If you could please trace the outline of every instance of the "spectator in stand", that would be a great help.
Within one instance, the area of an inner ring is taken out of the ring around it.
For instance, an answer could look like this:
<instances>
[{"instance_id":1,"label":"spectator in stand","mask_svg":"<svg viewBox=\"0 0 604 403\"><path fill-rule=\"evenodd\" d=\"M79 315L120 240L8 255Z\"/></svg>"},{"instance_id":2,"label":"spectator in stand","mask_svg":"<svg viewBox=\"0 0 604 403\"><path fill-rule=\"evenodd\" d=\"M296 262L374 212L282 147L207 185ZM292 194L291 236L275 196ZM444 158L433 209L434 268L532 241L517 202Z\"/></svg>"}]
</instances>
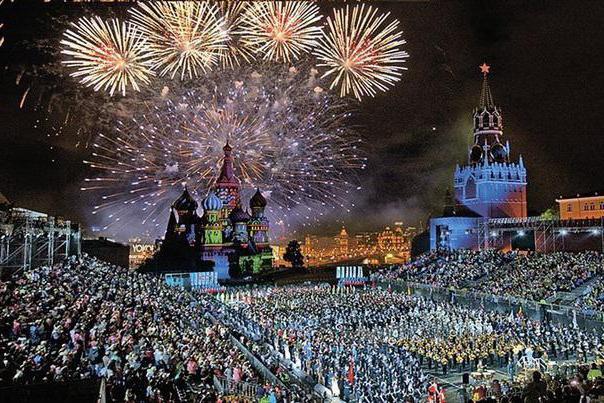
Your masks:
<instances>
[{"instance_id":1,"label":"spectator in stand","mask_svg":"<svg viewBox=\"0 0 604 403\"><path fill-rule=\"evenodd\" d=\"M471 291L506 297L517 297L531 300L542 301L553 296L558 292L568 292L597 276L604 275L604 260L600 253L588 251L579 253L561 252L547 254L539 253L531 253L524 255L513 252L504 253L495 250L472 251L468 250L436 250L423 255L416 260L398 269L380 271L376 278L386 280L401 278L434 286L459 289L465 288ZM588 295L579 303L581 307L600 309L604 304L604 280L599 280Z\"/></svg>"},{"instance_id":2,"label":"spectator in stand","mask_svg":"<svg viewBox=\"0 0 604 403\"><path fill-rule=\"evenodd\" d=\"M89 258L73 259L51 267L41 267L17 274L10 282L0 284L0 299L4 308L0 318L0 385L46 383L88 378L106 378L109 399L113 401L132 401L179 400L179 395L195 388L198 401L216 401L212 376L233 372L240 381L257 381L258 377L245 357L230 343L225 326L211 323L204 317L206 313L191 295L165 285L161 279L138 274Z\"/></svg>"}]
</instances>

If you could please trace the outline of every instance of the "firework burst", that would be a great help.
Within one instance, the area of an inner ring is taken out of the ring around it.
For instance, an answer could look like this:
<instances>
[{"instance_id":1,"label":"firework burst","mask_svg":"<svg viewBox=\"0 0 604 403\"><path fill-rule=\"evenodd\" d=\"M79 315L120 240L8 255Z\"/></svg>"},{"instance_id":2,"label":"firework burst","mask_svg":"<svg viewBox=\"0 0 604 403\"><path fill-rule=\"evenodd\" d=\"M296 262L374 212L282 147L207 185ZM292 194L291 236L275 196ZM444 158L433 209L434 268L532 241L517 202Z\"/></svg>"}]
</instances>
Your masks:
<instances>
[{"instance_id":1,"label":"firework burst","mask_svg":"<svg viewBox=\"0 0 604 403\"><path fill-rule=\"evenodd\" d=\"M218 2L223 17L221 30L227 35L226 49L221 52L221 61L222 67L234 68L235 66L239 66L244 62L249 63L255 59L250 49L242 45L241 35L238 32L241 28L244 13L249 7L249 3L238 1Z\"/></svg>"},{"instance_id":2,"label":"firework burst","mask_svg":"<svg viewBox=\"0 0 604 403\"><path fill-rule=\"evenodd\" d=\"M328 29L314 53L319 61L318 66L328 68L323 77L333 77L330 89L339 88L339 92L342 97L352 94L359 100L366 95L374 96L378 90L385 91L400 79L401 71L407 69L401 65L409 55L399 47L406 42L401 38L402 33L398 30L399 22L395 20L386 24L389 13L379 14L378 9L365 4L334 11L334 16L327 19Z\"/></svg>"},{"instance_id":3,"label":"firework burst","mask_svg":"<svg viewBox=\"0 0 604 403\"><path fill-rule=\"evenodd\" d=\"M322 90L314 69L305 75L295 68L262 67L239 67L229 73L214 73L206 86L201 84L194 89L173 90L162 103L152 102L132 120L118 123L118 136L101 136L94 145L94 153L88 163L100 173L97 177L88 179L83 189L98 191L103 201L95 207L95 213L104 217L114 231L123 231L118 224L125 224L125 217L137 217L151 231L163 230L170 205L182 190L182 184L187 183L189 189L201 201L218 174L223 156L222 148L227 140L232 144L237 176L242 180L244 200L259 186L269 201L268 212L273 224L295 227L318 221L332 209L345 211L352 206L349 193L357 189L356 173L366 165L359 148L360 140L347 123L350 112L347 102ZM135 222L129 221L125 227L134 227Z\"/></svg>"},{"instance_id":4,"label":"firework burst","mask_svg":"<svg viewBox=\"0 0 604 403\"><path fill-rule=\"evenodd\" d=\"M149 78L153 73L148 67L145 49L146 42L135 28L115 19L104 21L98 17L82 18L72 25L72 29L67 30L61 43L65 47L62 53L70 57L63 62L66 66L77 69L71 76L80 78L81 83L87 86L92 86L96 92L101 89L108 90L111 96L117 90L125 96L127 87L140 91L139 83L149 84Z\"/></svg>"},{"instance_id":5,"label":"firework burst","mask_svg":"<svg viewBox=\"0 0 604 403\"><path fill-rule=\"evenodd\" d=\"M199 73L205 73L217 65L222 53L228 50L227 45L229 40L228 31L224 30L225 23L219 13L219 9L210 2L184 1L160 2L139 3L138 7L131 8L132 22L148 38L148 51L152 64L153 69L159 70L160 77L167 74L173 79L179 72L181 79L198 77Z\"/></svg>"},{"instance_id":6,"label":"firework burst","mask_svg":"<svg viewBox=\"0 0 604 403\"><path fill-rule=\"evenodd\" d=\"M290 62L299 58L301 54L309 52L315 46L323 30L316 24L322 17L316 4L304 1L264 1L255 2L247 9L242 18L242 27L240 32L243 43L255 52L261 54L264 59L280 62Z\"/></svg>"}]
</instances>

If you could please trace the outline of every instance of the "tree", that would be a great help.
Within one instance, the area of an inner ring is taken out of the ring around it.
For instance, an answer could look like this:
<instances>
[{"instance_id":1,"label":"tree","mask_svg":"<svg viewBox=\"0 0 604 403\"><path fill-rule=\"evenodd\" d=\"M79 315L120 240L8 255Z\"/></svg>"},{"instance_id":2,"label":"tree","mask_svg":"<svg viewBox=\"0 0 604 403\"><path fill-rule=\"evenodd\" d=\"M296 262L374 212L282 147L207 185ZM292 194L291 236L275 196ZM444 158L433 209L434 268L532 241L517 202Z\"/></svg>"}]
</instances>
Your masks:
<instances>
[{"instance_id":1,"label":"tree","mask_svg":"<svg viewBox=\"0 0 604 403\"><path fill-rule=\"evenodd\" d=\"M540 214L540 218L544 220L555 220L559 219L559 212L557 206L555 206L547 209Z\"/></svg>"},{"instance_id":2,"label":"tree","mask_svg":"<svg viewBox=\"0 0 604 403\"><path fill-rule=\"evenodd\" d=\"M297 240L293 240L288 243L285 253L282 258L287 262L291 263L293 268L302 268L304 264L304 257L302 254L300 244Z\"/></svg>"}]
</instances>

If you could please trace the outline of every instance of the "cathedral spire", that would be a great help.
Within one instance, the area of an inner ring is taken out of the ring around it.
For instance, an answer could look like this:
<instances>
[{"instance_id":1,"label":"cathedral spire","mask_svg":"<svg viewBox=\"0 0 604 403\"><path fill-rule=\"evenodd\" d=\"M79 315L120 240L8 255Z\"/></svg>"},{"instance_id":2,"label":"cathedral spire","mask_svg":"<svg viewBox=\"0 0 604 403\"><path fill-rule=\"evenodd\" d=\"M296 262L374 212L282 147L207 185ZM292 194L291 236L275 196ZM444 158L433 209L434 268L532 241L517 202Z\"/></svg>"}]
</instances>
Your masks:
<instances>
[{"instance_id":1,"label":"cathedral spire","mask_svg":"<svg viewBox=\"0 0 604 403\"><path fill-rule=\"evenodd\" d=\"M488 77L490 66L483 62L483 64L479 66L480 70L483 75L483 81L480 100L479 107L482 108L493 108L495 107L488 81Z\"/></svg>"},{"instance_id":2,"label":"cathedral spire","mask_svg":"<svg viewBox=\"0 0 604 403\"><path fill-rule=\"evenodd\" d=\"M224 154L223 163L221 169L220 174L216 182L219 183L229 183L238 184L238 181L234 174L233 159L231 155L232 148L227 140L226 144L223 148Z\"/></svg>"}]
</instances>

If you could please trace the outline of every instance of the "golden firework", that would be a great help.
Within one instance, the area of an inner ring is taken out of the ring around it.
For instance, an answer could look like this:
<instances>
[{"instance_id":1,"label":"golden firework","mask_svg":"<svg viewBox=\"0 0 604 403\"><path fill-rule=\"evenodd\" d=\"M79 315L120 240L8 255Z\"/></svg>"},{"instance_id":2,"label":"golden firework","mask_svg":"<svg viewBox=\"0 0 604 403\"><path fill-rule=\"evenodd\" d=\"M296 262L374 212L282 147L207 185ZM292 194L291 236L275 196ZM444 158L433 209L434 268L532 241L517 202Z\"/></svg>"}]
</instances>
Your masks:
<instances>
[{"instance_id":1,"label":"golden firework","mask_svg":"<svg viewBox=\"0 0 604 403\"><path fill-rule=\"evenodd\" d=\"M160 77L169 74L172 79L179 73L181 79L198 77L199 73L204 73L217 65L222 53L227 50L228 34L223 28L224 22L216 5L210 2L182 1L183 2L157 2L139 3L138 7L131 9L132 23L148 38L148 50L153 69L158 70Z\"/></svg>"},{"instance_id":2,"label":"golden firework","mask_svg":"<svg viewBox=\"0 0 604 403\"><path fill-rule=\"evenodd\" d=\"M369 95L374 96L378 90L385 91L396 82L400 80L401 71L407 69L401 65L409 55L399 47L406 43L401 37L403 33L398 30L399 22L397 19L386 24L389 14L379 14L377 8L363 4L334 11L334 17L327 17L327 32L319 41L319 45L314 52L319 62L317 66L329 68L322 77L334 76L329 89L339 88L340 97L352 94L359 100L364 96Z\"/></svg>"},{"instance_id":3,"label":"golden firework","mask_svg":"<svg viewBox=\"0 0 604 403\"><path fill-rule=\"evenodd\" d=\"M61 43L65 48L60 52L70 57L62 62L69 67L77 69L70 75L80 78L81 83L87 86L92 86L96 92L101 89L108 90L111 96L117 89L125 96L128 86L139 92L139 83L149 84L149 79L153 74L148 64L148 56L146 52L146 42L134 27L114 19L105 21L98 17L82 18L72 24L72 29L67 30Z\"/></svg>"},{"instance_id":4,"label":"golden firework","mask_svg":"<svg viewBox=\"0 0 604 403\"><path fill-rule=\"evenodd\" d=\"M304 1L289 1L283 2L271 1L253 2L243 15L242 20L242 27L240 32L243 44L266 59L281 62L290 62L299 58L301 54L311 51L322 34L322 28L316 24L322 17L319 12L319 8L315 3Z\"/></svg>"}]
</instances>

